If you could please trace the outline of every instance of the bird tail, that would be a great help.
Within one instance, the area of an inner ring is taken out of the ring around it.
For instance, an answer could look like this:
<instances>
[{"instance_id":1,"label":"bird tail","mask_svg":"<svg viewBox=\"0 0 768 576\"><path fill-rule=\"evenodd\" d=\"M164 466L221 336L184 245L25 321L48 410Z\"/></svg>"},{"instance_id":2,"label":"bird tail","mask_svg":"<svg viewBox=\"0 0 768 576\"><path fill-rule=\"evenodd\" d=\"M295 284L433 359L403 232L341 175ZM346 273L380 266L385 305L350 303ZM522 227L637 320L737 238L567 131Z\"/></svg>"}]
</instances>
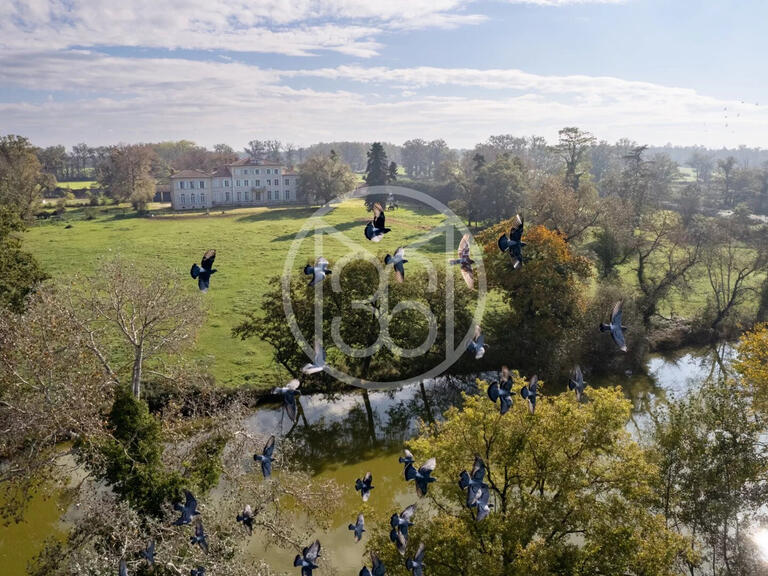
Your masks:
<instances>
[{"instance_id":1,"label":"bird tail","mask_svg":"<svg viewBox=\"0 0 768 576\"><path fill-rule=\"evenodd\" d=\"M296 567L298 567L302 565L302 556L300 555L296 555L293 565Z\"/></svg>"},{"instance_id":2,"label":"bird tail","mask_svg":"<svg viewBox=\"0 0 768 576\"><path fill-rule=\"evenodd\" d=\"M465 470L460 473L459 487L462 489L466 489L469 485L470 481L469 475L466 470Z\"/></svg>"},{"instance_id":3,"label":"bird tail","mask_svg":"<svg viewBox=\"0 0 768 576\"><path fill-rule=\"evenodd\" d=\"M307 275L309 275L313 274L314 271L313 266L309 265L306 265L304 269L304 273Z\"/></svg>"},{"instance_id":4,"label":"bird tail","mask_svg":"<svg viewBox=\"0 0 768 576\"><path fill-rule=\"evenodd\" d=\"M457 265L461 263L461 260L459 259L453 259L449 261L450 266L451 265Z\"/></svg>"},{"instance_id":5,"label":"bird tail","mask_svg":"<svg viewBox=\"0 0 768 576\"><path fill-rule=\"evenodd\" d=\"M489 387L487 392L490 399L494 402L496 402L499 396L499 388L497 383L493 382Z\"/></svg>"},{"instance_id":6,"label":"bird tail","mask_svg":"<svg viewBox=\"0 0 768 576\"><path fill-rule=\"evenodd\" d=\"M409 463L405 468L404 473L406 481L414 480L413 479L417 477L417 472L414 466L413 465Z\"/></svg>"},{"instance_id":7,"label":"bird tail","mask_svg":"<svg viewBox=\"0 0 768 576\"><path fill-rule=\"evenodd\" d=\"M192 265L190 272L191 276L193 279L197 279L199 275L200 271L200 267L196 263Z\"/></svg>"},{"instance_id":8,"label":"bird tail","mask_svg":"<svg viewBox=\"0 0 768 576\"><path fill-rule=\"evenodd\" d=\"M348 527L349 530L355 530L355 525L351 524L349 524Z\"/></svg>"},{"instance_id":9,"label":"bird tail","mask_svg":"<svg viewBox=\"0 0 768 576\"><path fill-rule=\"evenodd\" d=\"M387 254L385 257L384 262L385 260L385 264L389 264L390 263L392 259L391 255Z\"/></svg>"},{"instance_id":10,"label":"bird tail","mask_svg":"<svg viewBox=\"0 0 768 576\"><path fill-rule=\"evenodd\" d=\"M610 331L610 326L606 324L602 323L600 323L599 328L600 332L603 332Z\"/></svg>"}]
</instances>

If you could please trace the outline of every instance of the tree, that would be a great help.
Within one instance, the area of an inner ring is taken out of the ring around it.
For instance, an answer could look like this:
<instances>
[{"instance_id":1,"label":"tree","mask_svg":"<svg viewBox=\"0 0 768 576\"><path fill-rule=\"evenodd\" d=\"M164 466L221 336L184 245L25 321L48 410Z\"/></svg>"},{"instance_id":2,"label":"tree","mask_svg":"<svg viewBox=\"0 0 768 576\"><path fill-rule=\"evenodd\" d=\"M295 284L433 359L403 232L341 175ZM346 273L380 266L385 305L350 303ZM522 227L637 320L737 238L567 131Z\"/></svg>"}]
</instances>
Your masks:
<instances>
[{"instance_id":1,"label":"tree","mask_svg":"<svg viewBox=\"0 0 768 576\"><path fill-rule=\"evenodd\" d=\"M710 181L713 169L713 158L706 152L696 150L691 156L688 161L688 163L694 170L696 174L696 179L698 183L708 186Z\"/></svg>"},{"instance_id":2,"label":"tree","mask_svg":"<svg viewBox=\"0 0 768 576\"><path fill-rule=\"evenodd\" d=\"M522 368L540 371L544 369L555 375L566 355L575 328L579 327L586 304L585 284L590 274L590 264L587 259L574 253L561 234L539 226L528 228L522 238L527 244L523 253L525 261L522 271L512 271L509 255L498 252L497 239L509 230L513 221L507 220L480 233L477 238L484 248L484 260L489 286L499 288L509 309L490 317L488 329L496 334L494 346L490 354L497 355L498 361L510 362Z\"/></svg>"},{"instance_id":3,"label":"tree","mask_svg":"<svg viewBox=\"0 0 768 576\"><path fill-rule=\"evenodd\" d=\"M590 228L598 223L604 211L604 203L599 203L596 194L585 196L580 200L575 191L556 178L550 177L542 182L533 192L531 200L531 207L535 220L551 229L559 230L568 242L576 241Z\"/></svg>"},{"instance_id":4,"label":"tree","mask_svg":"<svg viewBox=\"0 0 768 576\"><path fill-rule=\"evenodd\" d=\"M27 297L33 292L38 285L48 277L39 265L34 256L22 250L22 243L18 234L24 230L24 224L16 213L5 207L0 207L0 309L7 308L19 314L23 311Z\"/></svg>"},{"instance_id":5,"label":"tree","mask_svg":"<svg viewBox=\"0 0 768 576\"><path fill-rule=\"evenodd\" d=\"M38 149L37 155L42 166L43 171L54 176L57 180L62 178L64 173L64 168L67 161L67 154L64 146L59 145L57 146L51 146L44 149Z\"/></svg>"},{"instance_id":6,"label":"tree","mask_svg":"<svg viewBox=\"0 0 768 576\"><path fill-rule=\"evenodd\" d=\"M107 194L117 202L130 202L137 211L143 211L148 203L154 198L156 187L156 181L152 174L153 164L156 158L153 148L147 145L118 145L110 149L108 165L102 169L101 185L107 190Z\"/></svg>"},{"instance_id":7,"label":"tree","mask_svg":"<svg viewBox=\"0 0 768 576\"><path fill-rule=\"evenodd\" d=\"M564 182L574 190L578 192L581 178L588 169L588 154L591 147L595 142L595 138L590 133L581 131L578 127L565 127L558 132L559 136L559 143L553 148L556 152L565 163L565 169Z\"/></svg>"},{"instance_id":8,"label":"tree","mask_svg":"<svg viewBox=\"0 0 768 576\"><path fill-rule=\"evenodd\" d=\"M704 231L699 227L685 228L679 216L675 212L659 211L641 216L639 231L635 234L634 249L637 264L635 269L638 286L641 293L637 304L641 312L644 326L649 329L653 317L657 314L659 305L673 289L685 289L694 266L700 262L704 235Z\"/></svg>"},{"instance_id":9,"label":"tree","mask_svg":"<svg viewBox=\"0 0 768 576\"><path fill-rule=\"evenodd\" d=\"M652 415L652 433L654 461L658 463L660 474L655 477L659 502L669 528L691 539L691 551L700 550L703 557L697 558L697 554L685 560L684 565L691 576L710 574L746 575L767 573L759 551L747 534L759 525L760 511L768 493L768 455L762 440L765 430L752 414L748 398L739 392L740 385L736 382L706 382L686 395L660 405Z\"/></svg>"},{"instance_id":10,"label":"tree","mask_svg":"<svg viewBox=\"0 0 768 576\"><path fill-rule=\"evenodd\" d=\"M710 228L710 236L703 250L703 259L706 269L714 315L710 324L711 330L717 330L721 325L748 296L754 292L754 287L750 285L750 280L763 271L768 264L768 239L764 228L755 234L743 229L732 219L722 219Z\"/></svg>"},{"instance_id":11,"label":"tree","mask_svg":"<svg viewBox=\"0 0 768 576\"><path fill-rule=\"evenodd\" d=\"M244 149L251 159L258 162L265 161L278 162L282 162L282 143L278 140L251 140Z\"/></svg>"},{"instance_id":12,"label":"tree","mask_svg":"<svg viewBox=\"0 0 768 576\"><path fill-rule=\"evenodd\" d=\"M733 184L734 173L737 163L736 158L732 156L728 156L727 158L718 160L717 165L718 169L722 172L723 198L723 203L726 208L732 208L735 206Z\"/></svg>"},{"instance_id":13,"label":"tree","mask_svg":"<svg viewBox=\"0 0 768 576\"><path fill-rule=\"evenodd\" d=\"M311 157L299 166L299 175L297 191L297 197L307 202L316 202L324 204L337 197L354 189L356 179L349 166L342 162L333 152L330 156L315 156Z\"/></svg>"},{"instance_id":14,"label":"tree","mask_svg":"<svg viewBox=\"0 0 768 576\"><path fill-rule=\"evenodd\" d=\"M367 162L364 179L368 187L386 185L389 181L389 164L386 153L381 143L374 141L367 155Z\"/></svg>"},{"instance_id":15,"label":"tree","mask_svg":"<svg viewBox=\"0 0 768 576\"><path fill-rule=\"evenodd\" d=\"M419 507L415 524L409 530L407 555L412 555L420 541L427 544L426 564L431 575L484 574L491 576L513 574L549 575L554 574L643 574L647 576L673 576L678 561L686 555L687 539L666 528L663 517L655 512L650 496L659 472L625 428L632 406L619 388L588 389L589 403L579 404L571 393L538 399L535 416L529 414L525 402L516 401L508 414L500 417L497 406L485 397L486 383L479 382L480 395L464 396L463 409L450 408L441 422L423 427L419 437L408 444L418 463L435 456L439 481L428 488L436 505L429 515ZM485 478L494 506L487 518L477 523L472 510L465 507L466 493L454 482L462 470L470 470L476 454L483 460L487 470ZM403 564L396 548L389 543L388 526L375 530L369 547L379 554L388 568ZM515 374L513 389L519 390L524 381Z\"/></svg>"},{"instance_id":16,"label":"tree","mask_svg":"<svg viewBox=\"0 0 768 576\"><path fill-rule=\"evenodd\" d=\"M526 182L525 168L520 159L503 153L492 162L482 165L479 170L477 181L480 185L480 201L477 207L479 219L485 221L497 221L509 218L522 209Z\"/></svg>"},{"instance_id":17,"label":"tree","mask_svg":"<svg viewBox=\"0 0 768 576\"><path fill-rule=\"evenodd\" d=\"M388 167L388 183L392 183L397 181L398 167L397 163L391 160Z\"/></svg>"},{"instance_id":18,"label":"tree","mask_svg":"<svg viewBox=\"0 0 768 576\"><path fill-rule=\"evenodd\" d=\"M33 147L25 137L9 135L0 137L0 205L12 211L23 221L31 220L45 190L55 188L55 177L42 172L42 167Z\"/></svg>"},{"instance_id":19,"label":"tree","mask_svg":"<svg viewBox=\"0 0 768 576\"><path fill-rule=\"evenodd\" d=\"M71 321L87 335L90 349L97 357L111 380L117 383L129 382L134 397L140 398L144 366L150 360L177 350L182 345L189 342L202 318L201 301L196 292L191 295L182 290L175 273L158 265L140 265L117 258L105 263L95 275L75 278L70 289L70 307ZM129 378L119 372L117 358L123 358L131 367Z\"/></svg>"},{"instance_id":20,"label":"tree","mask_svg":"<svg viewBox=\"0 0 768 576\"><path fill-rule=\"evenodd\" d=\"M445 274L438 271L433 285L427 274L411 269L407 280L404 284L389 283L385 309L380 295L376 303L362 306L358 303L370 303L379 284L379 270L374 263L361 258L348 261L341 270L331 264L334 275L339 277L339 291L335 290L326 281L323 293L323 339L329 358L333 357L335 366L358 378L377 381L398 380L423 373L439 364L446 356L445 348L447 323ZM260 310L249 313L232 333L243 339L257 337L272 345L275 361L297 378L308 359L296 341L285 318L281 284L276 278L271 289L265 294ZM304 277L293 277L290 286L290 298L295 321L305 336L311 340L315 328L314 289L308 289ZM469 329L471 321L470 307L471 295L468 290L460 288L454 291L454 341L459 342ZM430 319L408 305L398 306L401 302L416 302L435 319L435 341L421 353L412 357L398 353L400 349L416 349L429 339ZM339 350L332 337L334 332L352 349L361 350L374 346L371 354L359 358ZM386 316L389 325L387 345L378 339L381 335L380 316ZM327 386L335 386L335 381L324 381Z\"/></svg>"},{"instance_id":21,"label":"tree","mask_svg":"<svg viewBox=\"0 0 768 576\"><path fill-rule=\"evenodd\" d=\"M234 150L232 147L225 143L215 144L213 148L214 153L222 155L235 155Z\"/></svg>"},{"instance_id":22,"label":"tree","mask_svg":"<svg viewBox=\"0 0 768 576\"><path fill-rule=\"evenodd\" d=\"M757 324L753 329L742 334L739 340L738 349L739 355L733 364L741 377L740 383L748 392L752 402L754 410L762 414L768 413L768 323Z\"/></svg>"}]
</instances>

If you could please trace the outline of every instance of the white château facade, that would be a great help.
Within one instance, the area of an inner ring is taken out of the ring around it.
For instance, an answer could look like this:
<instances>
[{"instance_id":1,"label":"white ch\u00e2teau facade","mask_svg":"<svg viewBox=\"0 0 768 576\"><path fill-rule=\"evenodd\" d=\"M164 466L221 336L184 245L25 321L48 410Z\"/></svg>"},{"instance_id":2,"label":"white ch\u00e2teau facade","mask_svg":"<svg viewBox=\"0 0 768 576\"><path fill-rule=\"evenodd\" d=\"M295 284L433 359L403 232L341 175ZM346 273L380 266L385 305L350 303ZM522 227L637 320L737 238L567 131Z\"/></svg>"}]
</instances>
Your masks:
<instances>
[{"instance_id":1,"label":"white ch\u00e2teau facade","mask_svg":"<svg viewBox=\"0 0 768 576\"><path fill-rule=\"evenodd\" d=\"M297 201L296 191L298 175L280 163L242 159L209 173L198 170L184 170L171 175L171 201L173 210L205 209L220 206L257 206L293 203Z\"/></svg>"}]
</instances>

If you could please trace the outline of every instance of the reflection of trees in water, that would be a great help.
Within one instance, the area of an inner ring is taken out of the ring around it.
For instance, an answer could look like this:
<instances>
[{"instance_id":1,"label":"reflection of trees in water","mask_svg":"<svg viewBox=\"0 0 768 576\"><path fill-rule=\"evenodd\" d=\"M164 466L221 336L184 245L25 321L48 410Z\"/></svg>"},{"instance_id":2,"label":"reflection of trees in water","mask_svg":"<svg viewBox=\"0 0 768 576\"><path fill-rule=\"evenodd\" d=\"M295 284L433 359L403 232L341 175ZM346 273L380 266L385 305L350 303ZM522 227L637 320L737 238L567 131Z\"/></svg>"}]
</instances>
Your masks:
<instances>
[{"instance_id":1,"label":"reflection of trees in water","mask_svg":"<svg viewBox=\"0 0 768 576\"><path fill-rule=\"evenodd\" d=\"M327 464L346 465L361 461L377 453L398 450L406 440L418 431L418 422L434 423L450 407L461 403L461 390L468 390L469 386L454 377L427 384L422 382L413 387L413 394L400 401L394 401L397 391L371 393L367 390L351 393L361 397L362 402L356 402L343 417L325 417L309 422L304 415L303 406L299 406L299 418L285 434L291 441L292 458L305 462L316 471L321 471ZM324 400L333 403L349 399L349 393L326 396ZM386 410L376 410L378 403L389 404Z\"/></svg>"}]
</instances>

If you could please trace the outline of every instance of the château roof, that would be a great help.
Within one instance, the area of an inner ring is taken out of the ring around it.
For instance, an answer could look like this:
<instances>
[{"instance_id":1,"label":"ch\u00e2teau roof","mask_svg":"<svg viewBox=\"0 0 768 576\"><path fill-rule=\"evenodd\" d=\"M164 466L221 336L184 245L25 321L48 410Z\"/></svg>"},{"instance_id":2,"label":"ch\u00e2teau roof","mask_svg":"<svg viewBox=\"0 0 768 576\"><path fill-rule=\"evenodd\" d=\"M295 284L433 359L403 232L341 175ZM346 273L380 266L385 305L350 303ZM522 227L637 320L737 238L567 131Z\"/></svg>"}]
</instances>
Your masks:
<instances>
[{"instance_id":1,"label":"ch\u00e2teau roof","mask_svg":"<svg viewBox=\"0 0 768 576\"><path fill-rule=\"evenodd\" d=\"M276 162L264 160L255 160L249 157L247 158L240 159L232 163L228 164L228 166L275 166L280 167L285 165L281 162Z\"/></svg>"},{"instance_id":2,"label":"ch\u00e2teau roof","mask_svg":"<svg viewBox=\"0 0 768 576\"><path fill-rule=\"evenodd\" d=\"M230 177L232 176L231 172L227 166L223 166L225 167L220 167L211 175L214 177Z\"/></svg>"},{"instance_id":3,"label":"ch\u00e2teau roof","mask_svg":"<svg viewBox=\"0 0 768 576\"><path fill-rule=\"evenodd\" d=\"M197 178L201 177L206 178L210 178L211 174L205 172L200 170L192 169L187 169L175 173L171 175L171 178Z\"/></svg>"}]
</instances>

